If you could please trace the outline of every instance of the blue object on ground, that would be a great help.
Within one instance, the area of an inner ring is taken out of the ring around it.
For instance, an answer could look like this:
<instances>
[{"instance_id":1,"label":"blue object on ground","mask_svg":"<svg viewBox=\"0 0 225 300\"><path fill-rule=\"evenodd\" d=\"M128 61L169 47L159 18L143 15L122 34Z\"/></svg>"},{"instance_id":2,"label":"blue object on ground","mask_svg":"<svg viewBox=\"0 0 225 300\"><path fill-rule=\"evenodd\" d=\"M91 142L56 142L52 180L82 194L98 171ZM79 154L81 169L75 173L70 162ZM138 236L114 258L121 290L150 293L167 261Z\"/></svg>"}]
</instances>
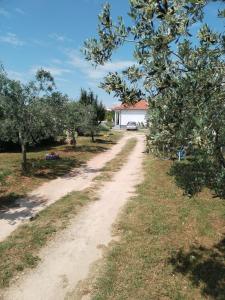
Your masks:
<instances>
[{"instance_id":1,"label":"blue object on ground","mask_svg":"<svg viewBox=\"0 0 225 300\"><path fill-rule=\"evenodd\" d=\"M46 160L56 160L60 158L58 154L46 154L46 158L45 156Z\"/></svg>"},{"instance_id":2,"label":"blue object on ground","mask_svg":"<svg viewBox=\"0 0 225 300\"><path fill-rule=\"evenodd\" d=\"M186 152L184 148L183 147L179 150L178 150L177 154L179 161L185 159L186 157Z\"/></svg>"}]
</instances>

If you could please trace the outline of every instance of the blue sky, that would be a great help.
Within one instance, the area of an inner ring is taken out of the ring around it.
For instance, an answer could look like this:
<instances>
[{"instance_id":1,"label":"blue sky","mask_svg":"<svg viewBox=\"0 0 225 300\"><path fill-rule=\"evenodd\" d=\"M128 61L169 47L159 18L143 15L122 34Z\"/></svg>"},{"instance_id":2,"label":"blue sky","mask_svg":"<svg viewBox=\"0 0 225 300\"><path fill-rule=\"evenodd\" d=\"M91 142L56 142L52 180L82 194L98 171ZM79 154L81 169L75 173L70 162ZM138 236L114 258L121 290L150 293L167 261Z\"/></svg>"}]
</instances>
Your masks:
<instances>
[{"instance_id":1,"label":"blue sky","mask_svg":"<svg viewBox=\"0 0 225 300\"><path fill-rule=\"evenodd\" d=\"M98 0L0 0L0 60L3 64L10 77L23 81L31 79L37 69L42 67L52 72L55 78L58 89L76 99L79 95L81 88L90 88L96 93L106 106L110 106L117 101L113 96L107 94L102 90L98 88L101 79L106 75L108 71L119 71L131 64L133 59L129 48L125 47L117 52L114 56L112 61L104 66L95 69L87 62L83 59L80 49L85 39L96 35L97 23L97 16L100 11L104 1ZM206 22L215 29L220 31L224 30L222 20L218 21L215 17L218 8L225 4L211 3L206 10ZM121 15L125 16L128 9L128 0L110 0L114 16ZM195 25L193 32L197 32L199 26Z\"/></svg>"}]
</instances>

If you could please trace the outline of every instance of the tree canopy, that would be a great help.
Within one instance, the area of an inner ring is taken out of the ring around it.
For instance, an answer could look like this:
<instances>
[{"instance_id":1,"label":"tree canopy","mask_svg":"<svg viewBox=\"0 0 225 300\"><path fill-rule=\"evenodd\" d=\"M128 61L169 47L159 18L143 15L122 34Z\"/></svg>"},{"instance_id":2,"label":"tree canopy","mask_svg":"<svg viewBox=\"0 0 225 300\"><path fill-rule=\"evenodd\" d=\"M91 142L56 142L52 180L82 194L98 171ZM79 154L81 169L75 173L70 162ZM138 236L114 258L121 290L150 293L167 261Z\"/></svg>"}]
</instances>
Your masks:
<instances>
[{"instance_id":1,"label":"tree canopy","mask_svg":"<svg viewBox=\"0 0 225 300\"><path fill-rule=\"evenodd\" d=\"M99 128L99 126L106 116L106 110L103 104L99 101L97 96L91 91L87 92L87 91L82 89L81 92L79 102L85 113L83 113L83 122L82 124L84 129L91 135L92 139L92 141L94 141L94 137L97 132L98 132Z\"/></svg>"},{"instance_id":2,"label":"tree canopy","mask_svg":"<svg viewBox=\"0 0 225 300\"><path fill-rule=\"evenodd\" d=\"M67 99L58 92L54 91L54 80L50 73L43 70L38 71L34 80L26 84L23 84L18 81L9 79L2 68L0 75L0 109L1 113L0 117L1 123L0 131L2 140L18 142L21 146L23 156L22 167L25 171L27 166L26 158L27 146L30 144L34 144L42 139L58 135L61 130L62 132L62 120L63 106Z\"/></svg>"},{"instance_id":3,"label":"tree canopy","mask_svg":"<svg viewBox=\"0 0 225 300\"><path fill-rule=\"evenodd\" d=\"M104 64L111 59L114 51L127 43L133 45L133 56L136 62L121 73L116 72L108 74L101 85L109 93L113 92L122 102L131 103L137 101L142 97L146 97L149 101L149 133L148 143L151 150L155 152L167 149L174 152L181 146L188 146L189 144L202 150L207 157L223 172L225 165L222 148L225 144L225 102L225 64L224 60L225 48L225 33L215 32L204 22L204 9L210 1L200 0L153 0L149 1L141 0L130 0L129 22L127 26L121 16L115 22L112 17L110 4L105 4L99 17L98 38L93 38L85 41L83 49L86 59L95 64ZM201 24L198 34L193 39L190 28L197 23ZM218 11L218 18L225 18L225 9Z\"/></svg>"}]
</instances>

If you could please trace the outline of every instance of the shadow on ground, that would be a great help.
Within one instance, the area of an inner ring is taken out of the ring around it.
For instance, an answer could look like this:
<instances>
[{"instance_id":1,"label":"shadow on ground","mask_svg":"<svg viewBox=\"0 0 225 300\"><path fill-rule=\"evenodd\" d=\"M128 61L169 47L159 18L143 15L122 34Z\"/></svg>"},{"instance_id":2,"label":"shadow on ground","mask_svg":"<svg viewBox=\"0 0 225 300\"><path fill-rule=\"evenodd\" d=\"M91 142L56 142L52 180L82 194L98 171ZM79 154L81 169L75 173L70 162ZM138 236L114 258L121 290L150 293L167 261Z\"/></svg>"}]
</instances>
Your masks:
<instances>
[{"instance_id":1,"label":"shadow on ground","mask_svg":"<svg viewBox=\"0 0 225 300\"><path fill-rule=\"evenodd\" d=\"M51 180L64 175L72 170L72 169L82 167L85 163L85 161L77 159L73 157L63 157L62 159L56 160L51 161L51 160L47 161L43 159L30 159L29 162L30 166L28 174L25 175L30 176L34 176L40 178L44 178L49 179ZM70 152L74 151L74 154L79 153L96 153L94 154L105 152L103 151L109 150L105 147L99 146L91 146L81 145L83 146L78 146L73 150L72 151L71 146L66 147L62 150L60 151L64 152Z\"/></svg>"},{"instance_id":2,"label":"shadow on ground","mask_svg":"<svg viewBox=\"0 0 225 300\"><path fill-rule=\"evenodd\" d=\"M46 201L46 199L39 197L35 196L27 198L25 196L19 195L15 195L14 199L9 199L9 203L6 199L5 203L0 197L0 219L5 220L10 224L14 225L16 221L21 220L26 220L32 218L35 212L36 207L39 207L41 204L44 208ZM15 208L11 211L10 208Z\"/></svg>"},{"instance_id":3,"label":"shadow on ground","mask_svg":"<svg viewBox=\"0 0 225 300\"><path fill-rule=\"evenodd\" d=\"M192 196L200 192L205 187L209 189L213 192L214 197L218 197L224 199L225 199L225 169L219 165L215 162L207 160L200 160L192 158L188 158L188 159L182 162L175 162L172 166L170 170L169 175L173 176L178 187L182 188L184 190L184 194L189 195L187 196Z\"/></svg>"},{"instance_id":4,"label":"shadow on ground","mask_svg":"<svg viewBox=\"0 0 225 300\"><path fill-rule=\"evenodd\" d=\"M25 197L25 195L23 195L15 193L9 193L9 194L2 196L0 196L0 212L3 212L9 209L10 208L14 208L19 207L19 203L18 205L17 201L20 197L21 198Z\"/></svg>"},{"instance_id":5,"label":"shadow on ground","mask_svg":"<svg viewBox=\"0 0 225 300\"><path fill-rule=\"evenodd\" d=\"M170 170L169 175L173 176L178 187L182 188L183 189L185 194L188 195L192 196L201 191L204 186L205 186L207 177L208 170L208 166L203 163L198 162L193 160L185 160L187 161L179 162L174 162Z\"/></svg>"},{"instance_id":6,"label":"shadow on ground","mask_svg":"<svg viewBox=\"0 0 225 300\"><path fill-rule=\"evenodd\" d=\"M99 139L99 138L95 140L96 143L103 144L112 144L113 145L117 143L111 140L109 140Z\"/></svg>"},{"instance_id":7,"label":"shadow on ground","mask_svg":"<svg viewBox=\"0 0 225 300\"><path fill-rule=\"evenodd\" d=\"M83 152L88 153L86 152L93 153L99 153L107 150L107 148L102 146L98 146L93 143L93 146L85 145L78 145L74 148L71 148L71 146L65 146L63 150L60 151L65 152L71 152L73 151L75 153Z\"/></svg>"},{"instance_id":8,"label":"shadow on ground","mask_svg":"<svg viewBox=\"0 0 225 300\"><path fill-rule=\"evenodd\" d=\"M49 161L42 159L30 159L29 162L29 172L27 172L26 176L32 177L32 176L40 178L43 178L51 180L56 178L62 176L74 168L78 168L82 166L86 162L71 158L62 158L62 159Z\"/></svg>"},{"instance_id":9,"label":"shadow on ground","mask_svg":"<svg viewBox=\"0 0 225 300\"><path fill-rule=\"evenodd\" d=\"M67 157L69 158L64 158L57 160L48 161L42 158L30 159L28 161L28 170L25 175L23 174L24 177L30 178L29 180L33 178L52 180L65 175L65 174L70 173L73 169L78 168L84 165L85 161L73 158ZM18 203L17 200L26 197L21 193L13 193L7 192L7 187L5 190L6 182L0 186L0 212L5 211L8 209L18 207ZM26 182L27 185L29 185L29 181ZM76 173L74 172L73 176Z\"/></svg>"},{"instance_id":10,"label":"shadow on ground","mask_svg":"<svg viewBox=\"0 0 225 300\"><path fill-rule=\"evenodd\" d=\"M189 277L193 284L198 287L202 287L202 295L209 297L213 297L213 299L225 299L225 237L218 243L211 248L207 248L202 246L196 246L192 247L190 251L186 252L180 249L179 252L174 254L170 260L170 263L174 266L174 271L182 274Z\"/></svg>"}]
</instances>

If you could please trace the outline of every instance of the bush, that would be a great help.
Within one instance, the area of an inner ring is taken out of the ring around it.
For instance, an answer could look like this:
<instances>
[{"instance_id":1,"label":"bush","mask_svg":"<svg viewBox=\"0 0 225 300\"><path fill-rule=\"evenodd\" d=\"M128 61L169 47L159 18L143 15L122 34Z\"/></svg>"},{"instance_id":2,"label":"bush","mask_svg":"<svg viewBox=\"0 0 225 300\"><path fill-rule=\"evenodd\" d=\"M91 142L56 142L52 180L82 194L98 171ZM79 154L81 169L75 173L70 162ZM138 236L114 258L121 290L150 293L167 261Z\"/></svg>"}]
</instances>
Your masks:
<instances>
[{"instance_id":1,"label":"bush","mask_svg":"<svg viewBox=\"0 0 225 300\"><path fill-rule=\"evenodd\" d=\"M106 124L100 124L99 127L99 131L107 132L111 130L110 129Z\"/></svg>"},{"instance_id":2,"label":"bush","mask_svg":"<svg viewBox=\"0 0 225 300\"><path fill-rule=\"evenodd\" d=\"M225 198L225 169L219 169L221 170L216 169L218 170L214 170L212 178L210 184L211 189L214 191L217 196L221 198Z\"/></svg>"},{"instance_id":3,"label":"bush","mask_svg":"<svg viewBox=\"0 0 225 300\"><path fill-rule=\"evenodd\" d=\"M111 121L107 121L106 124L106 126L110 128L111 130L112 128L114 125L115 124Z\"/></svg>"}]
</instances>

